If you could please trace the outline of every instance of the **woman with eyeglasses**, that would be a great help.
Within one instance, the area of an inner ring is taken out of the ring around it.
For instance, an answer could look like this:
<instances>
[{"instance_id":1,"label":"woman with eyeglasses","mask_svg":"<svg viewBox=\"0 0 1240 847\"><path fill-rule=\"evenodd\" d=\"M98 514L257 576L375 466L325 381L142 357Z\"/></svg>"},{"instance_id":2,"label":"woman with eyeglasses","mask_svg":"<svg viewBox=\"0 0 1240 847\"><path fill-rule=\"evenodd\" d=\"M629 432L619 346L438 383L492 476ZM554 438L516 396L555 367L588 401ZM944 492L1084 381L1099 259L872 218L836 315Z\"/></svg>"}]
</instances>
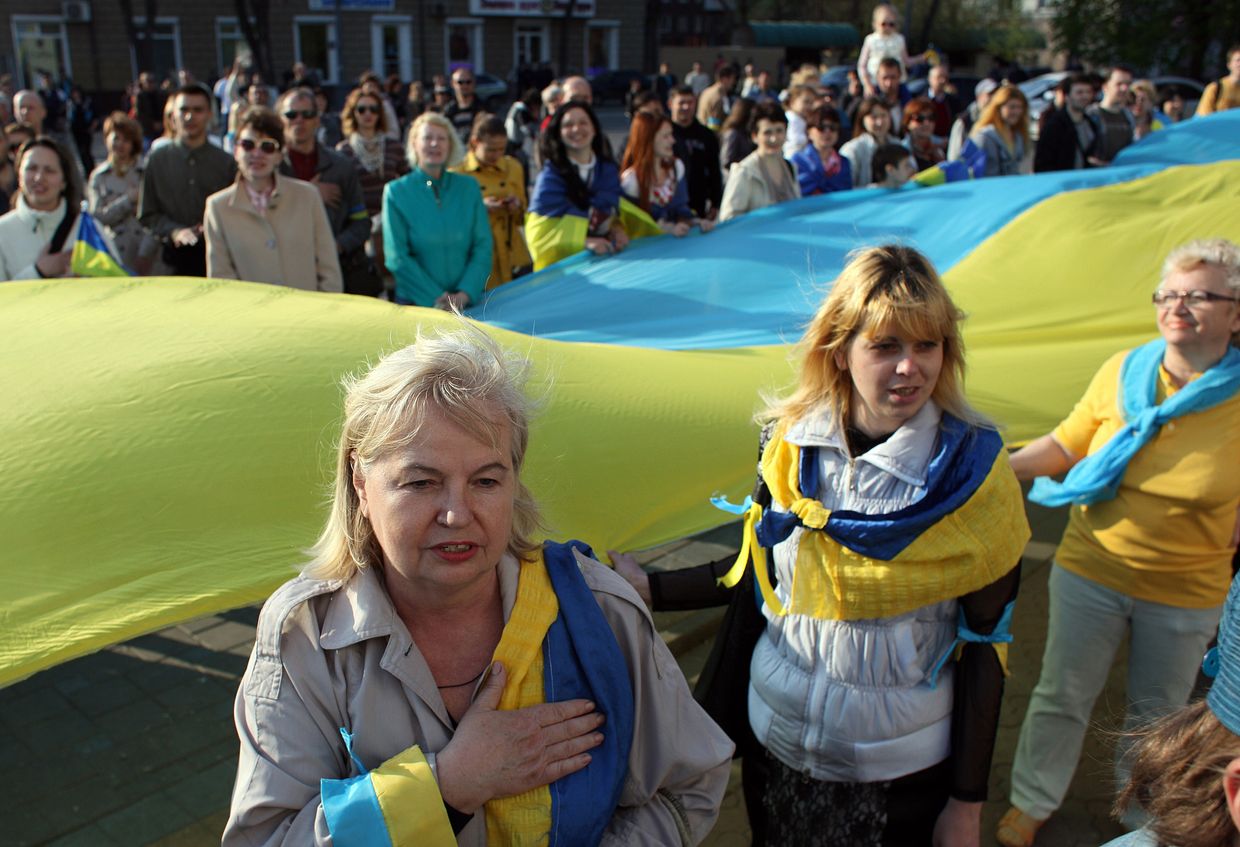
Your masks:
<instances>
[{"instance_id":1,"label":"woman with eyeglasses","mask_svg":"<svg viewBox=\"0 0 1240 847\"><path fill-rule=\"evenodd\" d=\"M936 115L934 105L927 97L918 97L909 102L904 109L902 126L904 133L903 145L912 153L917 165L917 171L922 171L945 160L944 150L936 140L934 134Z\"/></svg>"},{"instance_id":2,"label":"woman with eyeglasses","mask_svg":"<svg viewBox=\"0 0 1240 847\"><path fill-rule=\"evenodd\" d=\"M821 106L815 110L807 124L810 143L792 156L791 160L796 169L802 196L810 196L837 191L849 190L853 187L850 163L838 151L836 147L841 137L840 115L834 107Z\"/></svg>"},{"instance_id":3,"label":"woman with eyeglasses","mask_svg":"<svg viewBox=\"0 0 1240 847\"><path fill-rule=\"evenodd\" d=\"M372 221L371 250L376 268L384 268L382 246L381 219L383 190L387 183L408 173L410 169L399 142L388 136L388 117L379 94L358 87L350 93L342 111L342 126L345 138L336 146L336 150L356 162L366 210Z\"/></svg>"},{"instance_id":4,"label":"woman with eyeglasses","mask_svg":"<svg viewBox=\"0 0 1240 847\"><path fill-rule=\"evenodd\" d=\"M1202 655L1215 630L1232 575L1232 558L1239 539L1240 475L1236 472L1240 441L1240 246L1223 239L1193 241L1170 252L1153 298L1159 339L1112 356L1101 368L1072 412L1056 429L1013 454L1012 466L1022 480L1036 479L1029 499L1047 506L1071 505L1069 520L1050 575L1049 629L1041 672L1022 727L1011 778L1011 808L1001 821L996 837L1006 847L1029 847L1038 829L1060 805L1072 779L1094 702L1104 685L1120 642L1129 635L1127 728L1136 729L1187 702ZM1116 757L1118 784L1125 782L1124 749ZM1067 473L1061 484L1049 479Z\"/></svg>"},{"instance_id":5,"label":"woman with eyeglasses","mask_svg":"<svg viewBox=\"0 0 1240 847\"><path fill-rule=\"evenodd\" d=\"M344 289L334 235L318 190L308 183L278 173L283 144L284 126L277 113L265 107L252 107L239 118L234 156L238 169L235 184L207 198L204 223L208 277L263 282L308 290L340 292Z\"/></svg>"},{"instance_id":6,"label":"woman with eyeglasses","mask_svg":"<svg viewBox=\"0 0 1240 847\"><path fill-rule=\"evenodd\" d=\"M1026 153L1031 150L1029 131L1029 111L1026 96L1015 86L1005 83L996 91L971 132L972 140L986 153L985 177L1014 175L1031 172L1026 165Z\"/></svg>"}]
</instances>

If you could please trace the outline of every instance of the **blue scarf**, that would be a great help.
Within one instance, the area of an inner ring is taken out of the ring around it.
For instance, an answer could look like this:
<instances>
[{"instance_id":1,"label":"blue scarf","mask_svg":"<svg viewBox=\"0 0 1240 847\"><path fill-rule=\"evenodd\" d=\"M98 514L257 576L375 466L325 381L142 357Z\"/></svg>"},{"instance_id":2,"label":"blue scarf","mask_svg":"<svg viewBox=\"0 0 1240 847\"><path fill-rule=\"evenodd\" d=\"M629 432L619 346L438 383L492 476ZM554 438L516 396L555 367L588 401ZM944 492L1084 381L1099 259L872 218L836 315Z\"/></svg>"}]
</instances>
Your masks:
<instances>
[{"instance_id":1,"label":"blue scarf","mask_svg":"<svg viewBox=\"0 0 1240 847\"><path fill-rule=\"evenodd\" d=\"M1124 359L1120 375L1121 404L1126 424L1097 452L1084 458L1071 469L1061 484L1043 476L1036 480L1028 496L1031 501L1050 507L1072 504L1087 505L1114 498L1130 459L1155 436L1163 424L1181 416L1207 410L1233 397L1240 389L1240 350L1232 346L1218 363L1159 404L1155 403L1158 373L1166 348L1166 341L1160 338L1135 349Z\"/></svg>"}]
</instances>

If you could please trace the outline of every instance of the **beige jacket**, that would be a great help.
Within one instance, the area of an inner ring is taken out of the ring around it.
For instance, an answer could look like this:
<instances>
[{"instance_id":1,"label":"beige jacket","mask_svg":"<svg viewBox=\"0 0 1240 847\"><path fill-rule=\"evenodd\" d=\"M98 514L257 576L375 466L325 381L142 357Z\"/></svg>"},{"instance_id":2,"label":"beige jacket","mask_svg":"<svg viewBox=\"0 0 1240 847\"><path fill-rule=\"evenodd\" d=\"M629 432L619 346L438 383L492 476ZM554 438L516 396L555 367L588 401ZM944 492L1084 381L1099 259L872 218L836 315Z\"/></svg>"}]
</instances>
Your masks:
<instances>
[{"instance_id":1,"label":"beige jacket","mask_svg":"<svg viewBox=\"0 0 1240 847\"><path fill-rule=\"evenodd\" d=\"M295 579L285 584L267 602L260 617L255 647L238 694L234 711L242 748L230 815L223 838L223 845L331 844L320 801L320 778L348 778L353 772L338 729L345 726L354 736L354 751L369 769L416 744L425 753L439 753L452 738L453 727L430 671L373 570L363 570L344 582ZM715 822L728 779L732 743L694 701L683 677L636 593L608 568L578 554L583 574L627 658L635 700L635 721L628 773L617 810L602 845L681 845L680 826L686 827L695 845L707 835ZM498 567L505 621L510 616L516 595L518 563L506 555ZM479 812L458 835L459 845L486 846L485 815Z\"/></svg>"},{"instance_id":2,"label":"beige jacket","mask_svg":"<svg viewBox=\"0 0 1240 847\"><path fill-rule=\"evenodd\" d=\"M799 198L801 194L794 167L786 159L776 159L783 170L776 173L783 179L783 186L772 186L767 174L763 168L759 149L731 167L721 202L719 220L724 221L786 200Z\"/></svg>"},{"instance_id":3,"label":"beige jacket","mask_svg":"<svg viewBox=\"0 0 1240 847\"><path fill-rule=\"evenodd\" d=\"M207 273L209 277L235 279L269 283L307 290L342 292L343 286L335 239L318 191L307 182L276 174L276 185L265 216L258 214L240 178L233 185L210 196L206 203L204 226L207 249Z\"/></svg>"}]
</instances>

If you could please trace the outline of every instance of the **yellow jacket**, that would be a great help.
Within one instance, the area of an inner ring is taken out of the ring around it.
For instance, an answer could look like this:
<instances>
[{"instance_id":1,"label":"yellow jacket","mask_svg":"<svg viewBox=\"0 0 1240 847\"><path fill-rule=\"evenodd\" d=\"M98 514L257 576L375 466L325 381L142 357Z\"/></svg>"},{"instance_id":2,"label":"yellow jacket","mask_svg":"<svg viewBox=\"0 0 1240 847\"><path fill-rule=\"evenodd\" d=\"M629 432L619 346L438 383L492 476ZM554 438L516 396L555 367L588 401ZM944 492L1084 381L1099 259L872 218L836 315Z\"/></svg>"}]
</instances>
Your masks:
<instances>
[{"instance_id":1,"label":"yellow jacket","mask_svg":"<svg viewBox=\"0 0 1240 847\"><path fill-rule=\"evenodd\" d=\"M518 161L510 156L504 156L496 166L479 162L471 150L461 164L451 170L471 176L479 182L484 198L517 198L519 205L488 209L488 216L493 238L492 271L486 287L492 289L513 279L513 269L531 264L532 260L521 227L528 203L523 169Z\"/></svg>"}]
</instances>

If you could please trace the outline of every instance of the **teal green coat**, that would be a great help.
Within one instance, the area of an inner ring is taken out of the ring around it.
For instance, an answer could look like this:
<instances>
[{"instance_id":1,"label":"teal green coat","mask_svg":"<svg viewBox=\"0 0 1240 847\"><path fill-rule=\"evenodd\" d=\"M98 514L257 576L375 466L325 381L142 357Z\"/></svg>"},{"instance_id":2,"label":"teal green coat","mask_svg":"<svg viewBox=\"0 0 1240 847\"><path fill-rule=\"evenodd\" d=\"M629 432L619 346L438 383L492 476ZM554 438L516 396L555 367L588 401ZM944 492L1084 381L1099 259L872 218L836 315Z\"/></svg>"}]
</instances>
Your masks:
<instances>
[{"instance_id":1,"label":"teal green coat","mask_svg":"<svg viewBox=\"0 0 1240 847\"><path fill-rule=\"evenodd\" d=\"M412 172L387 184L383 191L382 222L385 264L395 278L397 302L430 307L444 292L466 292L472 305L480 301L492 265L492 237L479 183L471 177L445 171L440 179L434 181L419 167Z\"/></svg>"}]
</instances>

